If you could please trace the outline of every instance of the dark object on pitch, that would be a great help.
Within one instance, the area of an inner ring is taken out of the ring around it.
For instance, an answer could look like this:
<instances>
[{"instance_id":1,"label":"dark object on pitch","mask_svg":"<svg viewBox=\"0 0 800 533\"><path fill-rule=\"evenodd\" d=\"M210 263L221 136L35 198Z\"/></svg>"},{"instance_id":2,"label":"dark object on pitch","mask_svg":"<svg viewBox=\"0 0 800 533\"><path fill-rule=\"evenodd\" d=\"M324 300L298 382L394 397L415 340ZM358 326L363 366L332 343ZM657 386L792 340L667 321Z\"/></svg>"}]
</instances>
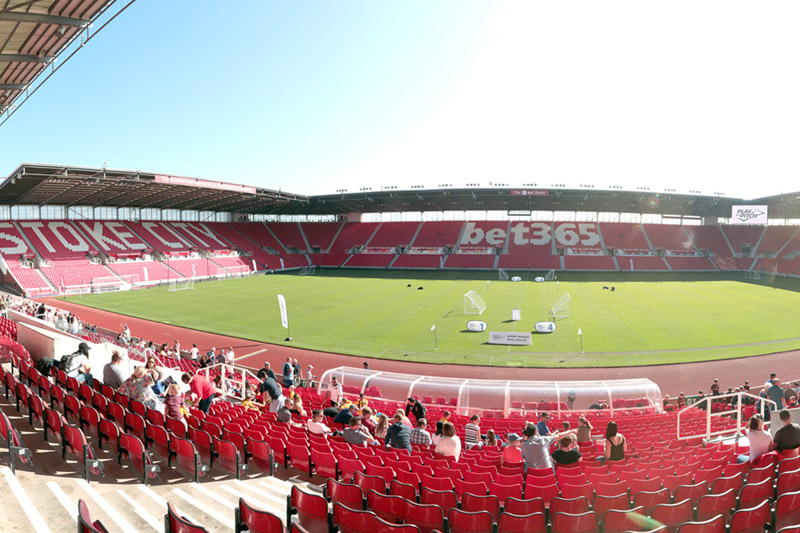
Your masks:
<instances>
[{"instance_id":1,"label":"dark object on pitch","mask_svg":"<svg viewBox=\"0 0 800 533\"><path fill-rule=\"evenodd\" d=\"M411 284L407 284L408 289L409 288L413 286Z\"/></svg>"},{"instance_id":2,"label":"dark object on pitch","mask_svg":"<svg viewBox=\"0 0 800 533\"><path fill-rule=\"evenodd\" d=\"M605 290L609 290L609 287L607 286L603 286L602 289Z\"/></svg>"},{"instance_id":3,"label":"dark object on pitch","mask_svg":"<svg viewBox=\"0 0 800 533\"><path fill-rule=\"evenodd\" d=\"M615 288L613 285L610 290L613 292L614 290L615 292Z\"/></svg>"},{"instance_id":4,"label":"dark object on pitch","mask_svg":"<svg viewBox=\"0 0 800 533\"><path fill-rule=\"evenodd\" d=\"M425 288L421 286L416 288L418 289L416 290L422 290Z\"/></svg>"}]
</instances>

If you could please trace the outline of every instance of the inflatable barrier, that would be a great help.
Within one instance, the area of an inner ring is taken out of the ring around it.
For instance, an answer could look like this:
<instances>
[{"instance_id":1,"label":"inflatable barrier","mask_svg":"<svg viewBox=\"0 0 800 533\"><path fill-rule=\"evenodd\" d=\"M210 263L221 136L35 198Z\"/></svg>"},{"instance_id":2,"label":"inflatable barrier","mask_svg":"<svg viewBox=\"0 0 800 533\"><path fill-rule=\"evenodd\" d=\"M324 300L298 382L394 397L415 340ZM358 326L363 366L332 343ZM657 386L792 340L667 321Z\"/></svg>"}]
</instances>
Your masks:
<instances>
[{"instance_id":1,"label":"inflatable barrier","mask_svg":"<svg viewBox=\"0 0 800 533\"><path fill-rule=\"evenodd\" d=\"M536 332L541 333L552 333L556 328L556 323L548 321L544 321L542 322L536 322L534 327Z\"/></svg>"},{"instance_id":2,"label":"inflatable barrier","mask_svg":"<svg viewBox=\"0 0 800 533\"><path fill-rule=\"evenodd\" d=\"M473 320L467 323L467 329L472 332L481 332L487 330L487 326L486 322Z\"/></svg>"}]
</instances>

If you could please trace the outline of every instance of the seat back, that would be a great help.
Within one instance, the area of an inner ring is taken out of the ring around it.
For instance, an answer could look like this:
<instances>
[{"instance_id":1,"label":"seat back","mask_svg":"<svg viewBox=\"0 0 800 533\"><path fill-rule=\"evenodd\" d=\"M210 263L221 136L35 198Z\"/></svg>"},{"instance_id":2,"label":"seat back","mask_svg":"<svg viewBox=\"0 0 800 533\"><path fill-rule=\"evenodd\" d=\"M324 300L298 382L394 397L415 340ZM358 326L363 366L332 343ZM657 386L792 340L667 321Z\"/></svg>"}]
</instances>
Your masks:
<instances>
[{"instance_id":1,"label":"seat back","mask_svg":"<svg viewBox=\"0 0 800 533\"><path fill-rule=\"evenodd\" d=\"M300 525L304 528L313 533L328 533L332 525L332 518L329 513L327 501L321 496L308 493L300 489L296 486L293 486L288 499L287 512L288 514L286 523L291 523L291 514L297 514Z\"/></svg>"},{"instance_id":2,"label":"seat back","mask_svg":"<svg viewBox=\"0 0 800 533\"><path fill-rule=\"evenodd\" d=\"M325 487L325 496L333 503L339 502L353 509L359 510L363 508L363 491L358 485L342 483L328 477Z\"/></svg>"},{"instance_id":3,"label":"seat back","mask_svg":"<svg viewBox=\"0 0 800 533\"><path fill-rule=\"evenodd\" d=\"M370 511L354 510L336 502L333 507L333 525L338 526L340 533L372 533L375 531L377 518L376 514Z\"/></svg>"},{"instance_id":4,"label":"seat back","mask_svg":"<svg viewBox=\"0 0 800 533\"><path fill-rule=\"evenodd\" d=\"M177 511L171 503L168 503L168 511L165 517L165 528L168 533L208 533L207 529L201 526L194 524L184 517L180 516Z\"/></svg>"},{"instance_id":5,"label":"seat back","mask_svg":"<svg viewBox=\"0 0 800 533\"><path fill-rule=\"evenodd\" d=\"M257 509L247 503L241 496L235 514L235 525L236 531L241 531L245 529L258 532L262 531L269 532L281 533L285 531L280 518L275 514Z\"/></svg>"},{"instance_id":6,"label":"seat back","mask_svg":"<svg viewBox=\"0 0 800 533\"><path fill-rule=\"evenodd\" d=\"M626 531L639 531L645 521L646 510L642 505L629 510L613 509L607 510L603 516L603 527L604 533L622 533Z\"/></svg>"},{"instance_id":7,"label":"seat back","mask_svg":"<svg viewBox=\"0 0 800 533\"><path fill-rule=\"evenodd\" d=\"M497 533L547 533L547 525L544 513L534 513L526 515L517 515L512 513L504 512L499 518Z\"/></svg>"},{"instance_id":8,"label":"seat back","mask_svg":"<svg viewBox=\"0 0 800 533\"><path fill-rule=\"evenodd\" d=\"M79 533L109 533L100 521L92 521L87 505L82 499L79 499L78 504Z\"/></svg>"},{"instance_id":9,"label":"seat back","mask_svg":"<svg viewBox=\"0 0 800 533\"><path fill-rule=\"evenodd\" d=\"M725 533L725 521L723 515L720 514L708 520L702 521L698 521L686 522L679 527L677 531L680 533Z\"/></svg>"},{"instance_id":10,"label":"seat back","mask_svg":"<svg viewBox=\"0 0 800 533\"><path fill-rule=\"evenodd\" d=\"M591 511L579 514L559 513L551 514L551 533L576 533L574 532L589 533L598 531L598 523L597 516L594 512Z\"/></svg>"},{"instance_id":11,"label":"seat back","mask_svg":"<svg viewBox=\"0 0 800 533\"><path fill-rule=\"evenodd\" d=\"M471 512L465 511L455 508L451 508L448 513L448 525L450 533L493 533L493 520L491 515L485 511Z\"/></svg>"},{"instance_id":12,"label":"seat back","mask_svg":"<svg viewBox=\"0 0 800 533\"><path fill-rule=\"evenodd\" d=\"M769 502L765 500L761 504L749 509L741 509L734 512L731 517L729 533L759 533L765 530L765 526L771 522L771 512Z\"/></svg>"}]
</instances>

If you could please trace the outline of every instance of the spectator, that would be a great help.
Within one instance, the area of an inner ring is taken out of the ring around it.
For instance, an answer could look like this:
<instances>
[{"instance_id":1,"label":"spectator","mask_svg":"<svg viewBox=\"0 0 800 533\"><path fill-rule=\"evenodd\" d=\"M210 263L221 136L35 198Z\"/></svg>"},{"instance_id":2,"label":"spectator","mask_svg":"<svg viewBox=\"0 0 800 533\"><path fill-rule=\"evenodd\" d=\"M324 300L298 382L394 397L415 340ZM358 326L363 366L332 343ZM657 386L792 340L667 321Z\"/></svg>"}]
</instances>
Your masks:
<instances>
[{"instance_id":1,"label":"spectator","mask_svg":"<svg viewBox=\"0 0 800 533\"><path fill-rule=\"evenodd\" d=\"M480 430L480 417L476 414L470 418L470 422L465 425L465 435L464 440L465 448L468 450L476 446L480 446L482 444L482 440Z\"/></svg>"},{"instance_id":2,"label":"spectator","mask_svg":"<svg viewBox=\"0 0 800 533\"><path fill-rule=\"evenodd\" d=\"M368 362L364 362L363 364L363 368L366 370L370 370L369 364Z\"/></svg>"},{"instance_id":3,"label":"spectator","mask_svg":"<svg viewBox=\"0 0 800 533\"><path fill-rule=\"evenodd\" d=\"M404 449L411 453L410 432L410 428L403 422L404 416L398 413L394 417L394 422L387 430L385 441L386 445L395 449Z\"/></svg>"},{"instance_id":4,"label":"spectator","mask_svg":"<svg viewBox=\"0 0 800 533\"><path fill-rule=\"evenodd\" d=\"M378 413L378 421L374 430L373 433L376 439L381 440L385 439L388 429L388 417L382 413Z\"/></svg>"},{"instance_id":5,"label":"spectator","mask_svg":"<svg viewBox=\"0 0 800 533\"><path fill-rule=\"evenodd\" d=\"M167 388L167 389L164 401L165 412L165 416L182 421L185 424L183 413L185 402L185 398L181 391L177 383L171 383Z\"/></svg>"},{"instance_id":6,"label":"spectator","mask_svg":"<svg viewBox=\"0 0 800 533\"><path fill-rule=\"evenodd\" d=\"M710 392L712 396L719 396L720 394L720 387L719 380L715 378L710 388Z\"/></svg>"},{"instance_id":7,"label":"spectator","mask_svg":"<svg viewBox=\"0 0 800 533\"><path fill-rule=\"evenodd\" d=\"M570 422L566 420L562 422L562 432L571 430L570 429Z\"/></svg>"},{"instance_id":8,"label":"spectator","mask_svg":"<svg viewBox=\"0 0 800 533\"><path fill-rule=\"evenodd\" d=\"M229 347L228 351L225 353L225 357L227 365L231 368L234 364L235 360L235 355L234 351L232 347Z\"/></svg>"},{"instance_id":9,"label":"spectator","mask_svg":"<svg viewBox=\"0 0 800 533\"><path fill-rule=\"evenodd\" d=\"M707 410L707 401L696 404L698 408L703 410ZM697 401L699 402L705 398L705 393L701 390L698 391L698 396Z\"/></svg>"},{"instance_id":10,"label":"spectator","mask_svg":"<svg viewBox=\"0 0 800 533\"><path fill-rule=\"evenodd\" d=\"M372 410L368 407L364 407L361 411L361 421L363 426L371 433L373 433L376 427L376 421L372 415Z\"/></svg>"},{"instance_id":11,"label":"spectator","mask_svg":"<svg viewBox=\"0 0 800 533\"><path fill-rule=\"evenodd\" d=\"M537 425L537 430L540 436L546 436L551 433L547 424L549 421L549 415L546 411L540 414L540 420Z\"/></svg>"},{"instance_id":12,"label":"spectator","mask_svg":"<svg viewBox=\"0 0 800 533\"><path fill-rule=\"evenodd\" d=\"M687 403L686 400L685 396L683 392L680 392L680 393L677 399L677 407L679 410L685 408Z\"/></svg>"},{"instance_id":13,"label":"spectator","mask_svg":"<svg viewBox=\"0 0 800 533\"><path fill-rule=\"evenodd\" d=\"M605 437L605 445L604 456L605 460L620 461L624 459L627 451L627 442L624 436L618 432L617 424L611 420L607 426Z\"/></svg>"},{"instance_id":14,"label":"spectator","mask_svg":"<svg viewBox=\"0 0 800 533\"><path fill-rule=\"evenodd\" d=\"M313 387L314 376L313 375L313 368L315 368L311 365L308 365L307 369L306 382L306 387L310 387L309 388Z\"/></svg>"},{"instance_id":15,"label":"spectator","mask_svg":"<svg viewBox=\"0 0 800 533\"><path fill-rule=\"evenodd\" d=\"M764 428L764 422L763 417L759 414L755 414L750 420L747 431L742 431L748 439L750 448L749 455L740 455L737 460L740 464L749 460L751 464L755 464L762 456L770 451L773 445L772 437Z\"/></svg>"},{"instance_id":16,"label":"spectator","mask_svg":"<svg viewBox=\"0 0 800 533\"><path fill-rule=\"evenodd\" d=\"M293 367L294 381L296 386L301 386L301 380L302 368L297 359L298 358L293 358Z\"/></svg>"},{"instance_id":17,"label":"spectator","mask_svg":"<svg viewBox=\"0 0 800 533\"><path fill-rule=\"evenodd\" d=\"M112 389L117 390L124 380L121 368L122 356L115 349L112 353L111 362L106 364L103 369L103 383L111 387Z\"/></svg>"},{"instance_id":18,"label":"spectator","mask_svg":"<svg viewBox=\"0 0 800 533\"><path fill-rule=\"evenodd\" d=\"M436 422L436 429L434 435L432 435L432 445L435 447L441 439L444 424L441 420Z\"/></svg>"},{"instance_id":19,"label":"spectator","mask_svg":"<svg viewBox=\"0 0 800 533\"><path fill-rule=\"evenodd\" d=\"M405 416L409 416L409 413L414 415L415 421L421 418L425 418L426 414L426 409L423 404L413 397L409 397L407 403L405 407Z\"/></svg>"},{"instance_id":20,"label":"spectator","mask_svg":"<svg viewBox=\"0 0 800 533\"><path fill-rule=\"evenodd\" d=\"M450 411L446 410L443 413L443 415L440 420L443 424L449 421L449 419L451 415Z\"/></svg>"},{"instance_id":21,"label":"spectator","mask_svg":"<svg viewBox=\"0 0 800 533\"><path fill-rule=\"evenodd\" d=\"M90 348L87 343L81 342L78 347L77 351L71 355L67 363L65 370L67 376L75 378L80 383L85 383L91 387L93 383L93 378L91 373L91 368L88 356Z\"/></svg>"},{"instance_id":22,"label":"spectator","mask_svg":"<svg viewBox=\"0 0 800 533\"><path fill-rule=\"evenodd\" d=\"M361 446L367 446L367 444L373 444L377 445L378 441L371 436L366 432L365 432L361 426L361 421L356 417L352 417L349 422L349 427L345 428L343 432L343 437L345 441L352 445Z\"/></svg>"},{"instance_id":23,"label":"spectator","mask_svg":"<svg viewBox=\"0 0 800 533\"><path fill-rule=\"evenodd\" d=\"M396 412L396 416L398 415L401 417L402 421L409 429L409 432L414 427L411 421L405 414L404 410L399 408Z\"/></svg>"},{"instance_id":24,"label":"spectator","mask_svg":"<svg viewBox=\"0 0 800 533\"><path fill-rule=\"evenodd\" d=\"M283 393L281 388L274 379L267 374L262 374L263 378L260 388L262 393L266 393L269 397L270 412L276 412L282 403L283 397Z\"/></svg>"},{"instance_id":25,"label":"spectator","mask_svg":"<svg viewBox=\"0 0 800 533\"><path fill-rule=\"evenodd\" d=\"M584 417L582 416L578 418L578 427L576 431L577 443L587 443L592 441L591 434L593 427L589 421Z\"/></svg>"},{"instance_id":26,"label":"spectator","mask_svg":"<svg viewBox=\"0 0 800 533\"><path fill-rule=\"evenodd\" d=\"M291 423L292 419L292 415L291 411L292 405L292 400L288 398L284 398L282 405L278 408L277 413L277 420L280 422Z\"/></svg>"},{"instance_id":27,"label":"spectator","mask_svg":"<svg viewBox=\"0 0 800 533\"><path fill-rule=\"evenodd\" d=\"M797 397L793 394L789 399L787 405L786 404L787 409L793 409L798 407Z\"/></svg>"},{"instance_id":28,"label":"spectator","mask_svg":"<svg viewBox=\"0 0 800 533\"><path fill-rule=\"evenodd\" d=\"M292 365L291 358L287 358L286 362L283 364L282 373L282 379L284 387L289 387L294 385L294 370Z\"/></svg>"},{"instance_id":29,"label":"spectator","mask_svg":"<svg viewBox=\"0 0 800 533\"><path fill-rule=\"evenodd\" d=\"M432 442L431 434L426 430L427 424L427 420L424 418L420 418L416 420L416 427L411 430L410 435L410 443L415 444L430 446Z\"/></svg>"},{"instance_id":30,"label":"spectator","mask_svg":"<svg viewBox=\"0 0 800 533\"><path fill-rule=\"evenodd\" d=\"M265 362L262 369L266 374L269 377L276 381L277 381L277 379L276 375L272 369L270 364L267 360L267 362Z\"/></svg>"},{"instance_id":31,"label":"spectator","mask_svg":"<svg viewBox=\"0 0 800 533\"><path fill-rule=\"evenodd\" d=\"M191 350L190 349L191 359L192 361L196 361L198 359L199 351L196 344L193 344Z\"/></svg>"},{"instance_id":32,"label":"spectator","mask_svg":"<svg viewBox=\"0 0 800 533\"><path fill-rule=\"evenodd\" d=\"M461 451L461 442L456 433L455 427L450 421L443 424L441 437L435 448L435 453L447 457L451 456L454 457L456 462L459 462Z\"/></svg>"},{"instance_id":33,"label":"spectator","mask_svg":"<svg viewBox=\"0 0 800 533\"><path fill-rule=\"evenodd\" d=\"M338 424L342 424L346 427L349 423L351 418L358 418L358 407L354 404L351 403L348 407L341 409L334 419L334 423Z\"/></svg>"},{"instance_id":34,"label":"spectator","mask_svg":"<svg viewBox=\"0 0 800 533\"><path fill-rule=\"evenodd\" d=\"M363 392L359 394L359 399L355 402L359 409L363 409L363 408L368 406L368 401L364 396Z\"/></svg>"},{"instance_id":35,"label":"spectator","mask_svg":"<svg viewBox=\"0 0 800 533\"><path fill-rule=\"evenodd\" d=\"M323 413L321 409L314 409L312 412L312 418L307 421L307 428L310 433L320 435L326 436L332 433L332 431L323 421Z\"/></svg>"},{"instance_id":36,"label":"spectator","mask_svg":"<svg viewBox=\"0 0 800 533\"><path fill-rule=\"evenodd\" d=\"M543 436L538 434L537 425L527 422L523 431L525 439L521 444L521 453L525 466L525 471L531 468L538 469L553 468L549 452L549 448L556 438L556 434L547 435Z\"/></svg>"},{"instance_id":37,"label":"spectator","mask_svg":"<svg viewBox=\"0 0 800 533\"><path fill-rule=\"evenodd\" d=\"M577 394L575 390L570 390L569 392L568 390L567 401L567 406L569 410L573 410L574 408L574 403L576 399Z\"/></svg>"},{"instance_id":38,"label":"spectator","mask_svg":"<svg viewBox=\"0 0 800 533\"><path fill-rule=\"evenodd\" d=\"M159 381L162 379L162 373L158 370L156 361L155 357L150 356L146 361L145 366L146 371L150 374L154 382L153 391L156 395L160 395L164 392L165 388L163 384Z\"/></svg>"},{"instance_id":39,"label":"spectator","mask_svg":"<svg viewBox=\"0 0 800 533\"><path fill-rule=\"evenodd\" d=\"M491 429L488 429L486 435L486 446L497 447L499 443L498 442L495 431Z\"/></svg>"},{"instance_id":40,"label":"spectator","mask_svg":"<svg viewBox=\"0 0 800 533\"><path fill-rule=\"evenodd\" d=\"M662 403L664 411L672 411L673 407L670 402L670 396L665 394Z\"/></svg>"},{"instance_id":41,"label":"spectator","mask_svg":"<svg viewBox=\"0 0 800 533\"><path fill-rule=\"evenodd\" d=\"M152 389L154 381L151 374L147 372L146 368L140 366L135 368L133 374L126 379L121 385L118 390L121 394L125 394L132 400L138 401L142 403L147 407L151 409L157 409L159 406L155 395Z\"/></svg>"},{"instance_id":42,"label":"spectator","mask_svg":"<svg viewBox=\"0 0 800 533\"><path fill-rule=\"evenodd\" d=\"M326 400L329 400L329 405L333 407L337 407L342 397L342 391L341 386L338 382L336 376L331 377L331 382L328 388L328 392L326 394Z\"/></svg>"},{"instance_id":43,"label":"spectator","mask_svg":"<svg viewBox=\"0 0 800 533\"><path fill-rule=\"evenodd\" d=\"M197 404L199 409L206 414L208 414L211 403L216 394L217 390L213 383L206 378L200 375L189 373L184 373L181 378L184 383L189 384L191 392L196 396L198 400Z\"/></svg>"},{"instance_id":44,"label":"spectator","mask_svg":"<svg viewBox=\"0 0 800 533\"><path fill-rule=\"evenodd\" d=\"M523 458L521 452L522 439L517 433L510 433L506 436L508 443L503 449L503 453L501 459L501 465L514 464L518 464L523 462Z\"/></svg>"},{"instance_id":45,"label":"spectator","mask_svg":"<svg viewBox=\"0 0 800 533\"><path fill-rule=\"evenodd\" d=\"M767 398L775 403L775 405L770 404L770 411L781 411L785 406L785 401L783 389L782 389L780 380L778 378L774 378L771 385L767 391Z\"/></svg>"},{"instance_id":46,"label":"spectator","mask_svg":"<svg viewBox=\"0 0 800 533\"><path fill-rule=\"evenodd\" d=\"M559 466L568 466L576 464L581 461L581 453L577 448L574 440L569 436L565 436L559 440L560 448L554 451L552 454L553 461Z\"/></svg>"},{"instance_id":47,"label":"spectator","mask_svg":"<svg viewBox=\"0 0 800 533\"><path fill-rule=\"evenodd\" d=\"M779 452L786 450L792 450L800 447L800 425L792 422L792 417L790 411L784 409L780 411L779 417L784 426L777 430L774 437L775 449Z\"/></svg>"},{"instance_id":48,"label":"spectator","mask_svg":"<svg viewBox=\"0 0 800 533\"><path fill-rule=\"evenodd\" d=\"M304 408L302 399L299 394L295 394L292 400L292 407L291 411L299 416L304 417L306 416L306 412Z\"/></svg>"}]
</instances>

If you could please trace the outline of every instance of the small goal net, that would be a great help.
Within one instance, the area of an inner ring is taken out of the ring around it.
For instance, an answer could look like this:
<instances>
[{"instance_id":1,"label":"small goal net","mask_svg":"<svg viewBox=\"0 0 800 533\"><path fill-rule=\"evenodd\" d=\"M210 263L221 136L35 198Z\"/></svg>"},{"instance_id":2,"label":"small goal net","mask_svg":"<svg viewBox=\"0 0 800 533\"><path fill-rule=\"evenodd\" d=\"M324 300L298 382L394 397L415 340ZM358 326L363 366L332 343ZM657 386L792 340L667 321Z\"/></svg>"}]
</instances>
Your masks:
<instances>
[{"instance_id":1,"label":"small goal net","mask_svg":"<svg viewBox=\"0 0 800 533\"><path fill-rule=\"evenodd\" d=\"M227 266L223 268L229 273L226 275L230 276L241 277L249 275L251 271L250 267L246 265L238 265L234 266Z\"/></svg>"},{"instance_id":2,"label":"small goal net","mask_svg":"<svg viewBox=\"0 0 800 533\"><path fill-rule=\"evenodd\" d=\"M546 274L545 277L545 281L554 281L556 278L555 270L550 269Z\"/></svg>"},{"instance_id":3,"label":"small goal net","mask_svg":"<svg viewBox=\"0 0 800 533\"><path fill-rule=\"evenodd\" d=\"M486 310L486 304L476 291L472 290L464 294L464 310L465 314L475 314L480 315Z\"/></svg>"},{"instance_id":4,"label":"small goal net","mask_svg":"<svg viewBox=\"0 0 800 533\"><path fill-rule=\"evenodd\" d=\"M316 266L315 265L311 265L307 266L302 266L298 274L302 276L307 275L314 275L316 272Z\"/></svg>"},{"instance_id":5,"label":"small goal net","mask_svg":"<svg viewBox=\"0 0 800 533\"><path fill-rule=\"evenodd\" d=\"M498 279L501 281L507 280L509 279L509 275L506 270L502 269L498 269Z\"/></svg>"},{"instance_id":6,"label":"small goal net","mask_svg":"<svg viewBox=\"0 0 800 533\"><path fill-rule=\"evenodd\" d=\"M745 279L757 280L761 280L760 272L755 270L746 270L745 273Z\"/></svg>"},{"instance_id":7,"label":"small goal net","mask_svg":"<svg viewBox=\"0 0 800 533\"><path fill-rule=\"evenodd\" d=\"M139 283L138 275L119 276L113 276L92 278L90 285L90 292L93 294L103 294L101 293L129 290L131 290L139 287Z\"/></svg>"},{"instance_id":8,"label":"small goal net","mask_svg":"<svg viewBox=\"0 0 800 533\"><path fill-rule=\"evenodd\" d=\"M569 293L566 293L560 297L552 307L550 313L551 316L554 320L560 318L569 318L570 314L570 297Z\"/></svg>"},{"instance_id":9,"label":"small goal net","mask_svg":"<svg viewBox=\"0 0 800 533\"><path fill-rule=\"evenodd\" d=\"M194 279L173 279L169 281L168 288L169 292L174 292L184 290L193 290L194 286Z\"/></svg>"}]
</instances>

